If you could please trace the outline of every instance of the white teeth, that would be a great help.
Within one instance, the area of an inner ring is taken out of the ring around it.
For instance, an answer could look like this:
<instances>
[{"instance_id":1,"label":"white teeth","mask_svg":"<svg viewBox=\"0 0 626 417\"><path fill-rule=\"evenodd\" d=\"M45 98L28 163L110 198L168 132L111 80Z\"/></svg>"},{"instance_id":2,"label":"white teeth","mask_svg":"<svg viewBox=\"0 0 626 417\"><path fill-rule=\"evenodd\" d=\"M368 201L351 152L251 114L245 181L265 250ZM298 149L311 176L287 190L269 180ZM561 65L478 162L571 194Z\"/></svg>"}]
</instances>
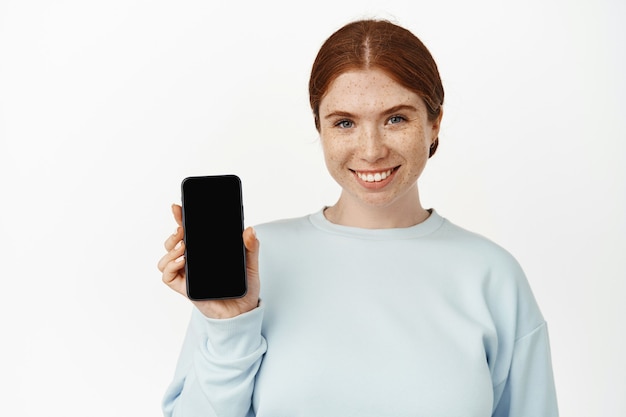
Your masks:
<instances>
[{"instance_id":1,"label":"white teeth","mask_svg":"<svg viewBox=\"0 0 626 417\"><path fill-rule=\"evenodd\" d=\"M358 177L362 180L366 182L379 182L385 179L390 175L391 175L392 170L391 169L386 171L375 173L366 173L356 172Z\"/></svg>"}]
</instances>

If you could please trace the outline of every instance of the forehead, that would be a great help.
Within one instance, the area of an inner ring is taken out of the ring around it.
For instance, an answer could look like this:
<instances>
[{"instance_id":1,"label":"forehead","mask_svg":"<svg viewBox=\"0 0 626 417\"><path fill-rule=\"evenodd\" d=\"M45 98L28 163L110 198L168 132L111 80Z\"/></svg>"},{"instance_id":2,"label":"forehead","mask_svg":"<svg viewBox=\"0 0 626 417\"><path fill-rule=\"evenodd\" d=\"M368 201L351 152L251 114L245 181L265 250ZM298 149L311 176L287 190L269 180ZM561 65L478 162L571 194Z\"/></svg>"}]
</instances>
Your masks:
<instances>
[{"instance_id":1,"label":"forehead","mask_svg":"<svg viewBox=\"0 0 626 417\"><path fill-rule=\"evenodd\" d=\"M397 82L381 70L374 69L366 70L353 70L340 74L330 85L320 104L320 112L324 113L338 110L349 111L372 111L381 110L399 105L408 104L420 108L424 106L422 99L415 93Z\"/></svg>"}]
</instances>

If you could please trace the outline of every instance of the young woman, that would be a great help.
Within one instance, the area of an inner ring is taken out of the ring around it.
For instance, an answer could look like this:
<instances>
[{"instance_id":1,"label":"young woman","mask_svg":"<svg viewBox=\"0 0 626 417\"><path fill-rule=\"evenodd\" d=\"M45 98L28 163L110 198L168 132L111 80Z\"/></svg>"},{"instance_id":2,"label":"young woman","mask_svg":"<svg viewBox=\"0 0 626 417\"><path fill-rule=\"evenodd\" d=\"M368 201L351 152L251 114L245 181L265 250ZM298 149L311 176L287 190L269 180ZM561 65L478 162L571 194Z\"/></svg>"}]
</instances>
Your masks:
<instances>
[{"instance_id":1,"label":"young woman","mask_svg":"<svg viewBox=\"0 0 626 417\"><path fill-rule=\"evenodd\" d=\"M163 401L165 416L325 416L552 417L558 415L551 366L547 327L519 265L508 252L485 238L462 229L420 203L417 179L437 148L444 92L436 65L426 47L410 31L385 21L363 20L346 25L325 41L314 63L309 84L311 105L329 172L343 189L336 204L301 218L273 222L244 230L244 241L247 247L249 291L243 299L193 302L195 307L174 378ZM165 283L185 296L184 251L180 205L172 206L179 228L165 243L167 254L158 262Z\"/></svg>"}]
</instances>

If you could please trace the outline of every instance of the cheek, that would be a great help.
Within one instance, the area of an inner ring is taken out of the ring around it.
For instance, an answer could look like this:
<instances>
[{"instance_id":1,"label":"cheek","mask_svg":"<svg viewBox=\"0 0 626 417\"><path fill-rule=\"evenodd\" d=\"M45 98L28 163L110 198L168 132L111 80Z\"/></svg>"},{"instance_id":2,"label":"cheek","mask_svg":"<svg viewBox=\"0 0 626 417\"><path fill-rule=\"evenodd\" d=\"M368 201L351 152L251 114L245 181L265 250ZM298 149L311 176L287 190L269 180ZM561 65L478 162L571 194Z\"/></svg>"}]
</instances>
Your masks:
<instances>
[{"instance_id":1,"label":"cheek","mask_svg":"<svg viewBox=\"0 0 626 417\"><path fill-rule=\"evenodd\" d=\"M327 137L321 137L321 144L324 157L326 161L340 161L344 159L347 152L344 146L341 145L341 141L337 138Z\"/></svg>"},{"instance_id":2,"label":"cheek","mask_svg":"<svg viewBox=\"0 0 626 417\"><path fill-rule=\"evenodd\" d=\"M429 145L423 141L420 142L415 144L414 153L418 159L419 160L423 160L427 159L429 151Z\"/></svg>"},{"instance_id":3,"label":"cheek","mask_svg":"<svg viewBox=\"0 0 626 417\"><path fill-rule=\"evenodd\" d=\"M338 158L334 150L332 145L330 144L328 140L321 140L322 151L326 167L327 167L328 171L332 173L337 163Z\"/></svg>"},{"instance_id":4,"label":"cheek","mask_svg":"<svg viewBox=\"0 0 626 417\"><path fill-rule=\"evenodd\" d=\"M412 138L405 138L403 149L404 149L403 154L408 160L410 167L410 171L419 175L423 169L428 159L429 149L429 144L424 140L421 137L417 139L413 136Z\"/></svg>"},{"instance_id":5,"label":"cheek","mask_svg":"<svg viewBox=\"0 0 626 417\"><path fill-rule=\"evenodd\" d=\"M399 142L399 149L409 158L416 160L421 160L424 156L428 154L429 149L429 145L425 139L424 136L418 133L412 132L413 133L408 133L401 138Z\"/></svg>"}]
</instances>

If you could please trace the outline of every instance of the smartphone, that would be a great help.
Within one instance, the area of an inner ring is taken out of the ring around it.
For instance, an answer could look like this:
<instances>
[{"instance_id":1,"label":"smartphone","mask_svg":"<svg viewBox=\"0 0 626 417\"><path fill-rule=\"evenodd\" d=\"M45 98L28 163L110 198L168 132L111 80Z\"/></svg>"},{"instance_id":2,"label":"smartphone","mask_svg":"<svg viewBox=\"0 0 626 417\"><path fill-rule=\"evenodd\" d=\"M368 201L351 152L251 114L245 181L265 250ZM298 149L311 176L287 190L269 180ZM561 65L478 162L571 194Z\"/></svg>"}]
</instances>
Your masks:
<instances>
[{"instance_id":1,"label":"smartphone","mask_svg":"<svg viewBox=\"0 0 626 417\"><path fill-rule=\"evenodd\" d=\"M244 226L241 179L235 175L186 177L181 185L182 215L183 219L185 250L185 267L188 298L194 300L223 299L243 297L247 291L245 248L242 235Z\"/></svg>"}]
</instances>

